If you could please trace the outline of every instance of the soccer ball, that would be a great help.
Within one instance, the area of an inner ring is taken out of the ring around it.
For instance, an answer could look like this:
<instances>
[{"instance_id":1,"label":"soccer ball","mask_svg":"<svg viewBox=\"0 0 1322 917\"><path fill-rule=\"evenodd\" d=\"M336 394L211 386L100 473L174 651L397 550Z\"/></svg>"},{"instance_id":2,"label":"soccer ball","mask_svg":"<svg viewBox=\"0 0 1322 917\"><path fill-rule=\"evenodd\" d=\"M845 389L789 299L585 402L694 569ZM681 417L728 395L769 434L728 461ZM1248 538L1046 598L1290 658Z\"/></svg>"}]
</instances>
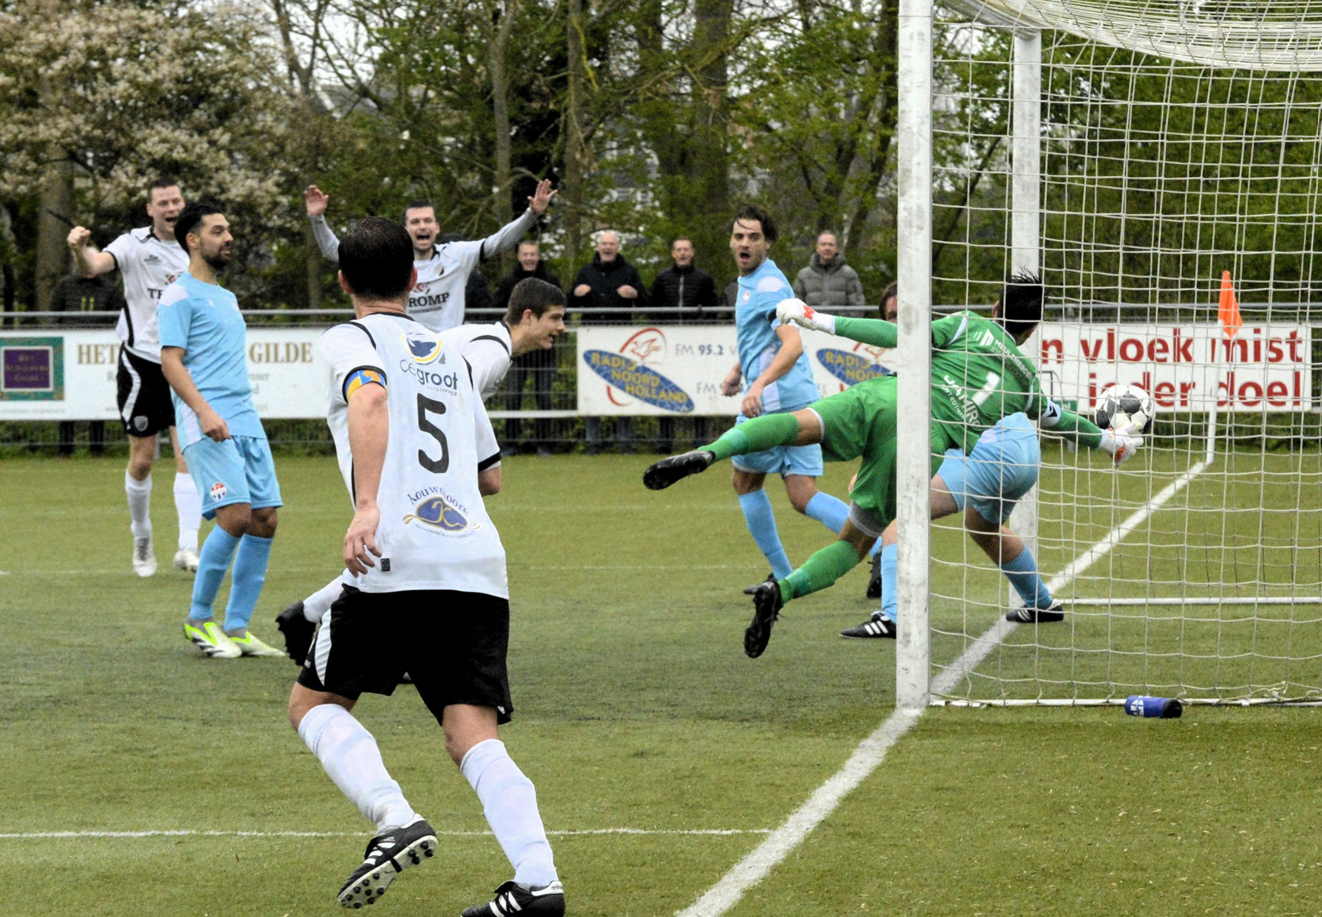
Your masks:
<instances>
[{"instance_id":1,"label":"soccer ball","mask_svg":"<svg viewBox=\"0 0 1322 917\"><path fill-rule=\"evenodd\" d=\"M1131 384L1116 384L1106 388L1099 397L1096 418L1097 426L1119 432L1132 424L1134 433L1145 434L1150 433L1155 416L1155 406L1151 397L1139 386Z\"/></svg>"}]
</instances>

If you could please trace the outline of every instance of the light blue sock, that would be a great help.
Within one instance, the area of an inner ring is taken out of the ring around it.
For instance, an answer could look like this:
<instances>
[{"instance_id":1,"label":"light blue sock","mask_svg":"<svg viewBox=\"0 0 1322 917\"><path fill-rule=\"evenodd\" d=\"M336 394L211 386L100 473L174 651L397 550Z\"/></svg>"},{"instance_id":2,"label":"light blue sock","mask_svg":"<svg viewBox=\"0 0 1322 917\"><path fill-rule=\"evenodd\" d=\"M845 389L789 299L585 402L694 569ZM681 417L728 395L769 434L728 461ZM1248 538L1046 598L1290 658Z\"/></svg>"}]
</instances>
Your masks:
<instances>
[{"instance_id":1,"label":"light blue sock","mask_svg":"<svg viewBox=\"0 0 1322 917\"><path fill-rule=\"evenodd\" d=\"M226 610L225 629L227 633L246 630L263 587L273 540L247 534L242 537L235 557L231 591Z\"/></svg>"},{"instance_id":2,"label":"light blue sock","mask_svg":"<svg viewBox=\"0 0 1322 917\"><path fill-rule=\"evenodd\" d=\"M848 504L826 493L818 492L808 502L805 508L805 515L820 522L836 534L840 533L848 517L849 509Z\"/></svg>"},{"instance_id":3,"label":"light blue sock","mask_svg":"<svg viewBox=\"0 0 1322 917\"><path fill-rule=\"evenodd\" d=\"M897 619L898 596L897 577L897 566L898 544L890 544L881 549L882 615L892 621Z\"/></svg>"},{"instance_id":4,"label":"light blue sock","mask_svg":"<svg viewBox=\"0 0 1322 917\"><path fill-rule=\"evenodd\" d=\"M819 491L808 503L805 508L805 515L822 523L834 533L839 534L848 517L849 505L839 499ZM881 540L877 539L868 555L875 556L881 549Z\"/></svg>"},{"instance_id":5,"label":"light blue sock","mask_svg":"<svg viewBox=\"0 0 1322 917\"><path fill-rule=\"evenodd\" d=\"M776 578L782 579L788 576L793 570L779 538L773 509L769 498L765 491L760 489L753 492L739 495L739 502L749 530L758 546L766 557Z\"/></svg>"},{"instance_id":6,"label":"light blue sock","mask_svg":"<svg viewBox=\"0 0 1322 917\"><path fill-rule=\"evenodd\" d=\"M1001 570L1019 595L1028 609L1047 609L1053 600L1038 572L1035 561L1030 551L1026 547L1014 560L1001 564Z\"/></svg>"},{"instance_id":7,"label":"light blue sock","mask_svg":"<svg viewBox=\"0 0 1322 917\"><path fill-rule=\"evenodd\" d=\"M204 620L212 617L212 606L224 576L241 538L229 534L221 526L215 525L203 544L199 556L199 566L196 573L189 617L195 620Z\"/></svg>"}]
</instances>

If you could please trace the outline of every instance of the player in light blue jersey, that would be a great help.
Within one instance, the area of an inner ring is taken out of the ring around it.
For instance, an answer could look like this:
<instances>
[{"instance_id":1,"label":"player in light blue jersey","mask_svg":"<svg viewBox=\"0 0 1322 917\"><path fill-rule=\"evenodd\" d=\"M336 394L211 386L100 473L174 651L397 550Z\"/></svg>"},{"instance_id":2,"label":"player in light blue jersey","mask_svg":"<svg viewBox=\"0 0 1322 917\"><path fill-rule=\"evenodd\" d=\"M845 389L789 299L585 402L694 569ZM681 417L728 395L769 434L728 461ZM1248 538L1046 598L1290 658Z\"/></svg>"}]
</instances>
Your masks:
<instances>
[{"instance_id":1,"label":"player in light blue jersey","mask_svg":"<svg viewBox=\"0 0 1322 917\"><path fill-rule=\"evenodd\" d=\"M931 519L939 519L962 511L969 536L1002 571L1023 602L1023 607L1007 612L1006 619L1020 623L1060 622L1064 616L1064 604L1053 598L1039 574L1033 554L1021 538L1005 525L1018 501L1028 494L1038 480L1041 457L1037 431L1023 412L1011 414L983 433L968 456L958 449L950 449L931 483ZM840 632L845 637L895 639L898 604L897 573L898 523L893 520L883 532L881 556L882 604L869 620Z\"/></svg>"},{"instance_id":2,"label":"player in light blue jersey","mask_svg":"<svg viewBox=\"0 0 1322 917\"><path fill-rule=\"evenodd\" d=\"M203 503L203 516L217 523L203 545L189 613L184 625L184 635L210 658L233 658L243 655L280 657L283 653L255 638L247 628L264 582L281 499L267 439L252 401L246 361L246 327L234 295L218 285L216 274L230 262L232 238L228 222L215 204L194 202L185 207L176 224L176 237L189 256L189 270L163 291L158 312L162 370L172 389L179 440ZM232 558L234 562L233 580L223 629L212 620L212 604Z\"/></svg>"},{"instance_id":3,"label":"player in light blue jersey","mask_svg":"<svg viewBox=\"0 0 1322 917\"><path fill-rule=\"evenodd\" d=\"M747 203L737 209L732 220L730 244L739 273L736 309L738 362L721 384L725 396L744 395L737 424L762 414L788 412L800 409L820 398L797 327L777 321L775 310L777 303L794 295L790 284L768 254L778 235L774 221L764 209ZM734 463L733 485L751 535L769 562L775 578L785 578L793 569L779 538L772 505L763 488L767 473L781 474L793 508L839 533L849 513L847 504L817 489L815 481L824 471L820 445L803 446L779 446L764 452L740 456Z\"/></svg>"}]
</instances>

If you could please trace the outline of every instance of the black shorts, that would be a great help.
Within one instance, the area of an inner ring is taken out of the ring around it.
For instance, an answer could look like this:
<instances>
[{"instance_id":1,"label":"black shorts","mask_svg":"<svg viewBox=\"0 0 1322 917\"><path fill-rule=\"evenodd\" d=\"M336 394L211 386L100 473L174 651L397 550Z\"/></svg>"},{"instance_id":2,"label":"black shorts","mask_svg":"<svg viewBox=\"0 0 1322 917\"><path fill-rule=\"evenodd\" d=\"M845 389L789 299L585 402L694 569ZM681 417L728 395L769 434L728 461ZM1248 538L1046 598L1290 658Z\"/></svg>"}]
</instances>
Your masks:
<instances>
[{"instance_id":1,"label":"black shorts","mask_svg":"<svg viewBox=\"0 0 1322 917\"><path fill-rule=\"evenodd\" d=\"M499 724L509 722L513 711L506 664L509 628L509 605L507 599L481 594L452 591L418 591L366 593L346 585L315 634L297 683L311 690L356 699L364 692L390 696L406 671L429 709L440 723L446 705L461 704L495 708Z\"/></svg>"},{"instance_id":2,"label":"black shorts","mask_svg":"<svg viewBox=\"0 0 1322 917\"><path fill-rule=\"evenodd\" d=\"M117 399L123 428L126 434L143 438L153 436L175 424L175 420L171 391L159 364L137 357L121 346L117 375Z\"/></svg>"}]
</instances>

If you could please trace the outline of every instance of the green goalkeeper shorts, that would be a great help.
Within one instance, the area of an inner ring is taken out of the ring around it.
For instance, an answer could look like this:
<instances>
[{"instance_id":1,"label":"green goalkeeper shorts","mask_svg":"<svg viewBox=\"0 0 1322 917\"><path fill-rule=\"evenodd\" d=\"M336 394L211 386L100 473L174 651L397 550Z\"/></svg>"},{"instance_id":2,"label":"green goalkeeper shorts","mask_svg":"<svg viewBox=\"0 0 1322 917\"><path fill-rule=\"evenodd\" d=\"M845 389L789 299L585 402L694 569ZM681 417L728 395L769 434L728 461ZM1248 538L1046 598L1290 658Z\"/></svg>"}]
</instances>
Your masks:
<instances>
[{"instance_id":1,"label":"green goalkeeper shorts","mask_svg":"<svg viewBox=\"0 0 1322 917\"><path fill-rule=\"evenodd\" d=\"M896 515L897 377L892 375L866 381L815 403L811 407L821 420L823 457L827 461L850 461L861 458L857 478L851 496L850 521L864 533L877 538ZM946 435L934 424L931 433L932 474L939 468L948 445Z\"/></svg>"}]
</instances>

